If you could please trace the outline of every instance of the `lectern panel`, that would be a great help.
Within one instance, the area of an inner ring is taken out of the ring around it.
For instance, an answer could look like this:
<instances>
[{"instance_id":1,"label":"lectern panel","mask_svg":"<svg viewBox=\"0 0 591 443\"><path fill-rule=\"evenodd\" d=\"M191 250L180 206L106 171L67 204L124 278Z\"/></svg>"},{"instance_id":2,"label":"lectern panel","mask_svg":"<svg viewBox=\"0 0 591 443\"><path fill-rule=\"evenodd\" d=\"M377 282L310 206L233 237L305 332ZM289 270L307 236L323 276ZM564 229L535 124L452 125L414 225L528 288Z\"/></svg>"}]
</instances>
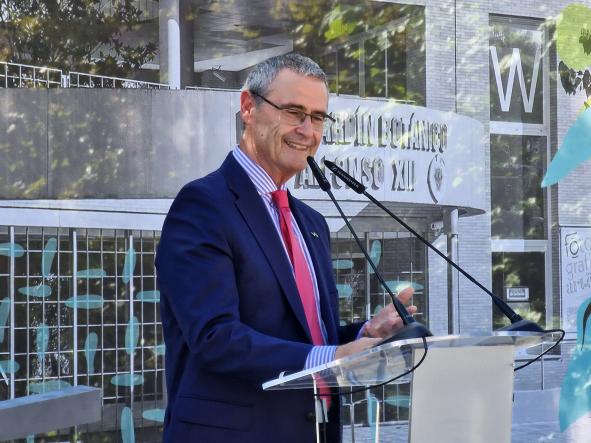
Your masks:
<instances>
[{"instance_id":1,"label":"lectern panel","mask_svg":"<svg viewBox=\"0 0 591 443\"><path fill-rule=\"evenodd\" d=\"M456 336L452 335L422 339L401 340L381 345L342 359L292 374L278 374L278 378L267 382L263 384L263 389L268 390L313 388L316 381L320 376L328 387L349 387L374 385L387 382L391 380L395 383L406 383L410 381L410 375L406 375L420 359L425 350L444 348L512 346L515 354L522 358L526 356L533 358L543 350L553 345L560 337L560 333L514 332L499 332L489 336ZM429 358L428 353L425 362Z\"/></svg>"}]
</instances>

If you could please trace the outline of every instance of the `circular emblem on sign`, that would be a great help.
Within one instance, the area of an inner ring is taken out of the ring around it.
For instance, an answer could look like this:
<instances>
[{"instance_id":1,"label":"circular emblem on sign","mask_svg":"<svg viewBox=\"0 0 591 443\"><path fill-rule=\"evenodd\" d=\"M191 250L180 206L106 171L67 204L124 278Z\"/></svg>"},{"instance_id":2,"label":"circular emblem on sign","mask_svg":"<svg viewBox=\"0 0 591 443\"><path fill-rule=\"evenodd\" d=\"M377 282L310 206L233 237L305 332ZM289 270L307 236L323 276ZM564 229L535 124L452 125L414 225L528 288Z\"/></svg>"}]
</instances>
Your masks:
<instances>
[{"instance_id":1,"label":"circular emblem on sign","mask_svg":"<svg viewBox=\"0 0 591 443\"><path fill-rule=\"evenodd\" d=\"M429 188L430 194L435 203L439 202L442 198L444 194L445 190L445 163L442 157L438 153L431 161L429 166L427 179Z\"/></svg>"}]
</instances>

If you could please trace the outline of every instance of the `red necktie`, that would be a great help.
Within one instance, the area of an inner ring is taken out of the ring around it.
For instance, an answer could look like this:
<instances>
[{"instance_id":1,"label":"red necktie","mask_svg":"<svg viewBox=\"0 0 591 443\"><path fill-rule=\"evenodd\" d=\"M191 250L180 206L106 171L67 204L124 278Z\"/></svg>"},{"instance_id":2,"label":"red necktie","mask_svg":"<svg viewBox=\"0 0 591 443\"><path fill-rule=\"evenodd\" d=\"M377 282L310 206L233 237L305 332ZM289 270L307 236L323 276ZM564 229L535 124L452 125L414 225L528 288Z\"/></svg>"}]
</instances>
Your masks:
<instances>
[{"instance_id":1,"label":"red necktie","mask_svg":"<svg viewBox=\"0 0 591 443\"><path fill-rule=\"evenodd\" d=\"M308 268L304 255L292 226L291 219L291 213L288 200L287 191L283 190L279 190L271 193L273 200L278 208L280 216L280 226L282 235L294 269L296 284L302 303L314 345L324 345L324 340L321 331L317 310L312 277Z\"/></svg>"},{"instance_id":2,"label":"red necktie","mask_svg":"<svg viewBox=\"0 0 591 443\"><path fill-rule=\"evenodd\" d=\"M280 227L281 233L294 269L296 284L301 300L314 345L324 345L324 339L321 330L314 291L314 287L311 274L305 259L304 253L293 230L291 219L291 212L289 206L287 191L283 190L278 190L271 193L272 198L279 211ZM331 393L329 389L320 378L317 382L320 394L326 394ZM328 408L330 405L330 396L325 396Z\"/></svg>"}]
</instances>

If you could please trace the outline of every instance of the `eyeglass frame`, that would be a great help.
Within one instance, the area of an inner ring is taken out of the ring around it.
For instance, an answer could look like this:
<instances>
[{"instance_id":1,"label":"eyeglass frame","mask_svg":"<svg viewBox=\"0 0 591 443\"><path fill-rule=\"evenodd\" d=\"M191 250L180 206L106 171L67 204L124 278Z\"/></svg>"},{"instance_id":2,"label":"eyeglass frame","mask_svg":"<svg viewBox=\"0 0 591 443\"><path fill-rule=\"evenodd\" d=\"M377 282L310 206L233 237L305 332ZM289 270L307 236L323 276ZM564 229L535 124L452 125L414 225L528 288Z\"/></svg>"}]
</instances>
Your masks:
<instances>
[{"instance_id":1,"label":"eyeglass frame","mask_svg":"<svg viewBox=\"0 0 591 443\"><path fill-rule=\"evenodd\" d=\"M305 121L306 117L310 117L310 121L313 128L316 129L322 130L327 120L327 119L332 122L335 122L335 119L329 115L325 113L309 113L305 112L300 109L293 107L286 107L280 106L272 102L262 95L254 91L250 90L249 92L254 96L258 97L271 106L280 111L291 111L296 112L302 115L303 117L298 125L302 125ZM314 128L313 116L323 116L323 127L321 128Z\"/></svg>"}]
</instances>

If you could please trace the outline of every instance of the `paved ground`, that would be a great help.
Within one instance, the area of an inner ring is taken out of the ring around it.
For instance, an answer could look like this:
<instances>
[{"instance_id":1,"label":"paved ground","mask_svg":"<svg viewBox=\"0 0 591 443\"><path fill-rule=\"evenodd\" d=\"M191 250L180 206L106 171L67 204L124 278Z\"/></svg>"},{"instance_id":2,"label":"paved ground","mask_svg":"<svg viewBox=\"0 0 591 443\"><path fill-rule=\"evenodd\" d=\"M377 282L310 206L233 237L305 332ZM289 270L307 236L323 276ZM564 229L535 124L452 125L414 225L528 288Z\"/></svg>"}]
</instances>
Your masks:
<instances>
[{"instance_id":1,"label":"paved ground","mask_svg":"<svg viewBox=\"0 0 591 443\"><path fill-rule=\"evenodd\" d=\"M541 422L520 423L512 425L512 443L591 443L591 418L587 416L587 419L577 423L562 434L559 430L559 423L551 421ZM379 442L398 443L406 443L408 438L408 427L405 425L383 425L380 430L380 437ZM356 427L355 432L355 443L373 443L372 430L367 427ZM351 443L353 441L350 428L345 428L343 438L343 443Z\"/></svg>"},{"instance_id":2,"label":"paved ground","mask_svg":"<svg viewBox=\"0 0 591 443\"><path fill-rule=\"evenodd\" d=\"M512 423L512 443L591 443L591 412L581 418L561 434L558 419L558 409L560 389L549 389L544 391L526 391L516 392L514 397ZM381 426L379 442L398 443L406 443L408 439L408 425L402 425L386 424ZM355 438L353 442L350 427L345 427L343 435L343 443L370 443L374 443L373 430L368 427L363 427L358 425L355 429Z\"/></svg>"},{"instance_id":3,"label":"paved ground","mask_svg":"<svg viewBox=\"0 0 591 443\"><path fill-rule=\"evenodd\" d=\"M591 442L591 436L588 438L573 435L572 432L563 434L559 433L559 427L558 422L540 422L538 423L523 423L514 425L512 429L512 443L587 443ZM380 428L380 437L379 442L398 443L406 443L408 436L408 426L403 426L385 425ZM355 430L355 443L373 443L372 432L369 427L357 427ZM343 438L343 443L352 443L351 428L345 428Z\"/></svg>"}]
</instances>

